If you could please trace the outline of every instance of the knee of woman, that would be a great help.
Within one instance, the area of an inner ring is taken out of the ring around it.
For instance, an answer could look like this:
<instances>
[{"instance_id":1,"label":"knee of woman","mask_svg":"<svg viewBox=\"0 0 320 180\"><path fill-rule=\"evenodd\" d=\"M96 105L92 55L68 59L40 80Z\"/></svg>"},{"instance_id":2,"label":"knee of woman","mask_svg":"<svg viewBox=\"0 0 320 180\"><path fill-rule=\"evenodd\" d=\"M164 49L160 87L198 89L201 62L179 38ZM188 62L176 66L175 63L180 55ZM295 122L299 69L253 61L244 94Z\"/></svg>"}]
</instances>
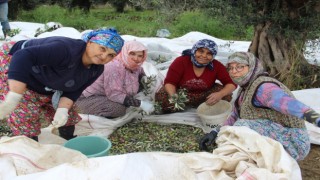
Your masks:
<instances>
[{"instance_id":1,"label":"knee of woman","mask_svg":"<svg viewBox=\"0 0 320 180\"><path fill-rule=\"evenodd\" d=\"M303 147L299 147L301 148L299 152L299 153L295 159L298 161L304 160L303 159L309 154L311 147L310 142L309 144L307 144Z\"/></svg>"}]
</instances>

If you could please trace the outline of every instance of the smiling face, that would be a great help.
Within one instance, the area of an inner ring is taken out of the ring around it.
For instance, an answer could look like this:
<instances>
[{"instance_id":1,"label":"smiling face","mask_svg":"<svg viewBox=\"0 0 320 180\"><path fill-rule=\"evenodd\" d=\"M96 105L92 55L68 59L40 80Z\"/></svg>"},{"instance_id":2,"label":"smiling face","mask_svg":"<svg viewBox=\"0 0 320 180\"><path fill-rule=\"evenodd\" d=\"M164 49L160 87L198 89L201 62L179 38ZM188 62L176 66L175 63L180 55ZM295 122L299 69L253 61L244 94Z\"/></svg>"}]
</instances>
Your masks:
<instances>
[{"instance_id":1,"label":"smiling face","mask_svg":"<svg viewBox=\"0 0 320 180\"><path fill-rule=\"evenodd\" d=\"M207 64L213 60L213 55L211 51L209 49L205 48L198 48L195 53L195 57L196 61L200 64Z\"/></svg>"},{"instance_id":2,"label":"smiling face","mask_svg":"<svg viewBox=\"0 0 320 180\"><path fill-rule=\"evenodd\" d=\"M228 64L227 69L229 74L232 79L239 78L245 76L249 71L249 66L245 64L235 63L237 62L233 62Z\"/></svg>"},{"instance_id":3,"label":"smiling face","mask_svg":"<svg viewBox=\"0 0 320 180\"><path fill-rule=\"evenodd\" d=\"M117 55L115 51L112 49L90 41L87 43L86 50L86 51L83 56L83 63L85 66L89 66L92 64L101 65L105 64L109 62Z\"/></svg>"},{"instance_id":4,"label":"smiling face","mask_svg":"<svg viewBox=\"0 0 320 180\"><path fill-rule=\"evenodd\" d=\"M128 56L131 61L132 62L139 65L140 64L144 61L144 52L142 51L131 51Z\"/></svg>"}]
</instances>

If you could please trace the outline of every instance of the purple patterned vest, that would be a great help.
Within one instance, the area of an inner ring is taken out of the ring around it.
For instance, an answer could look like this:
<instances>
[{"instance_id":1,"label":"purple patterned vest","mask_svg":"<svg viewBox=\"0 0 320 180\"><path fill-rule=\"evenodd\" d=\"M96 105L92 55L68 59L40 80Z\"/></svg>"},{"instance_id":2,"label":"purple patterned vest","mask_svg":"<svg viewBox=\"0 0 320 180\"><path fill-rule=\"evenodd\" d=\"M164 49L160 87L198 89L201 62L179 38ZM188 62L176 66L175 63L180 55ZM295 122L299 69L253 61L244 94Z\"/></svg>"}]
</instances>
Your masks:
<instances>
[{"instance_id":1,"label":"purple patterned vest","mask_svg":"<svg viewBox=\"0 0 320 180\"><path fill-rule=\"evenodd\" d=\"M253 97L255 97L255 94L259 86L263 83L273 83L281 87L289 96L294 97L294 96L288 88L283 84L277 80L273 78L266 76L260 76L250 84L248 86L244 91L244 98L242 103L240 106L239 110L239 114L241 119L268 119L280 124L283 126L293 128L305 128L305 124L303 119L300 119L294 116L288 115L283 114L279 112L269 108L260 107L256 107L253 103Z\"/></svg>"}]
</instances>

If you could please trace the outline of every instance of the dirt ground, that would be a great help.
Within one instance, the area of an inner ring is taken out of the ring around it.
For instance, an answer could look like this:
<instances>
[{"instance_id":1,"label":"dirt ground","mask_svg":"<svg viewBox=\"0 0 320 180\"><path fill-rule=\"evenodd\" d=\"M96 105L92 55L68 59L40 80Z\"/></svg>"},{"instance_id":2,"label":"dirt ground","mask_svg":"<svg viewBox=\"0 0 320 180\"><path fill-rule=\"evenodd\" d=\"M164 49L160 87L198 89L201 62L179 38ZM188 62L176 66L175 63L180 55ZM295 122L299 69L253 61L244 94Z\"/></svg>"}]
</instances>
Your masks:
<instances>
[{"instance_id":1,"label":"dirt ground","mask_svg":"<svg viewBox=\"0 0 320 180\"><path fill-rule=\"evenodd\" d=\"M303 180L319 180L320 178L320 145L312 145L311 148L311 150L307 157L302 161L299 162L300 170L301 168L302 176Z\"/></svg>"}]
</instances>

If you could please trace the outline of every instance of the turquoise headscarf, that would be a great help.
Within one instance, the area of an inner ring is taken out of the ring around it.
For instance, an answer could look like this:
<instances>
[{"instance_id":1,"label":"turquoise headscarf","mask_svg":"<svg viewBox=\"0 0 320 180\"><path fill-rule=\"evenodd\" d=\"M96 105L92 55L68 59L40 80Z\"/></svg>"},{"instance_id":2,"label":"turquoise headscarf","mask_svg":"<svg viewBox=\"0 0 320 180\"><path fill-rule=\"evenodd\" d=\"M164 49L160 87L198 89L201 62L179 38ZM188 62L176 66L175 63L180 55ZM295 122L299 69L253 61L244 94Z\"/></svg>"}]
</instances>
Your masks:
<instances>
[{"instance_id":1,"label":"turquoise headscarf","mask_svg":"<svg viewBox=\"0 0 320 180\"><path fill-rule=\"evenodd\" d=\"M114 28L103 28L95 30L94 30L84 34L83 33L82 40L86 42L90 41L104 46L113 49L118 55L121 50L124 43L124 41Z\"/></svg>"}]
</instances>

